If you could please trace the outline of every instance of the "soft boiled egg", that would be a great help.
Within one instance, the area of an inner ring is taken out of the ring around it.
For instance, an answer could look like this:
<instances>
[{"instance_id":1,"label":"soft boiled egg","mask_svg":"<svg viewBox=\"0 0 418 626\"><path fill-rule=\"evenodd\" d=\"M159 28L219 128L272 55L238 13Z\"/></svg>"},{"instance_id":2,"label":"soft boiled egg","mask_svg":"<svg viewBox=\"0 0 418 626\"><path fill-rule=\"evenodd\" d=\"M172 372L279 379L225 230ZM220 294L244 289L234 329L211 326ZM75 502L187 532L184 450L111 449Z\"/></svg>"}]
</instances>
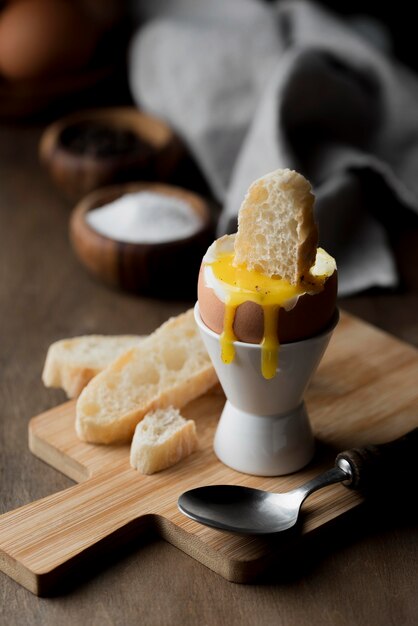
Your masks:
<instances>
[{"instance_id":1,"label":"soft boiled egg","mask_svg":"<svg viewBox=\"0 0 418 626\"><path fill-rule=\"evenodd\" d=\"M203 259L198 280L198 299L200 316L208 328L220 335L222 359L226 364L232 362L235 354L234 341L261 344L261 372L266 379L273 378L277 370L280 343L294 342L316 335L328 326L335 312L337 291L337 273L335 260L321 248L317 249L315 262L304 282L294 285L282 278L275 276L268 276L256 270L249 270L243 265L234 265L234 235L227 235L212 243Z\"/></svg>"}]
</instances>

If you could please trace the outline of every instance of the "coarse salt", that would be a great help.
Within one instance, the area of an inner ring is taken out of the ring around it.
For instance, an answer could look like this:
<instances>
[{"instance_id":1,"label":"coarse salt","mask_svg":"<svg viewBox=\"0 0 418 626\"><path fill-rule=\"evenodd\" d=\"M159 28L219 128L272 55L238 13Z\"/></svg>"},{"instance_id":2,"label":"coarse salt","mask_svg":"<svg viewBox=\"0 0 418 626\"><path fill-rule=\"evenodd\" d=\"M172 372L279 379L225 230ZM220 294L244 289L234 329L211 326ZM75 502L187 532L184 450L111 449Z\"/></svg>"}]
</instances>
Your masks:
<instances>
[{"instance_id":1,"label":"coarse salt","mask_svg":"<svg viewBox=\"0 0 418 626\"><path fill-rule=\"evenodd\" d=\"M90 211L86 215L86 221L98 233L115 240L130 243L158 243L180 239L188 237L198 231L202 224L201 220L189 204L178 197L152 192L138 192L126 194L108 204Z\"/></svg>"}]
</instances>

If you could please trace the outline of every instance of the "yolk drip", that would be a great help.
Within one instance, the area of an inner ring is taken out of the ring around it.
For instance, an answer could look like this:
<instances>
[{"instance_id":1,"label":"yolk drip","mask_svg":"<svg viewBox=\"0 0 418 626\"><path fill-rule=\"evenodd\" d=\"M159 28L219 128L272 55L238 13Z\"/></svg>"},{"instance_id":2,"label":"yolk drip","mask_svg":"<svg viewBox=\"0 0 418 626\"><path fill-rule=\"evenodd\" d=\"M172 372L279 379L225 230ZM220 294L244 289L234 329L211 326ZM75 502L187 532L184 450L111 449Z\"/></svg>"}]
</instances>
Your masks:
<instances>
[{"instance_id":1,"label":"yolk drip","mask_svg":"<svg viewBox=\"0 0 418 626\"><path fill-rule=\"evenodd\" d=\"M247 301L254 302L262 307L264 319L264 330L261 345L261 368L263 376L268 379L273 378L277 369L279 344L278 335L278 323L279 309L285 305L288 301L306 292L306 288L301 285L293 285L281 278L269 277L255 270L248 271L244 266L235 267L233 263L234 253L220 254L216 260L209 263L216 278L223 283L226 291L224 329L220 337L223 363L229 363L233 361L235 352L233 343L236 339L233 328L235 313L237 307Z\"/></svg>"}]
</instances>

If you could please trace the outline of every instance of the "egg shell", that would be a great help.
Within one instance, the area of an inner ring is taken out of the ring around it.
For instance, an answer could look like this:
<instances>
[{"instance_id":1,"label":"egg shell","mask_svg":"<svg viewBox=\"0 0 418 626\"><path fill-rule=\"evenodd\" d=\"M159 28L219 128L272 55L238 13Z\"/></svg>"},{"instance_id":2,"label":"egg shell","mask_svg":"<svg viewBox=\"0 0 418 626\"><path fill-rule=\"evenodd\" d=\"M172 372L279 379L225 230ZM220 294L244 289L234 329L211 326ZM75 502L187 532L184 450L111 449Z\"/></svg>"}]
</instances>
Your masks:
<instances>
[{"instance_id":1,"label":"egg shell","mask_svg":"<svg viewBox=\"0 0 418 626\"><path fill-rule=\"evenodd\" d=\"M6 5L0 13L0 74L10 80L34 79L45 76L56 75L63 71L73 71L85 66L93 54L99 35L99 29L95 22L85 14L79 5L63 0L16 0Z\"/></svg>"},{"instance_id":2,"label":"egg shell","mask_svg":"<svg viewBox=\"0 0 418 626\"><path fill-rule=\"evenodd\" d=\"M300 297L293 309L287 311L281 307L279 312L278 325L278 335L280 343L287 343L304 339L319 333L328 325L335 311L338 285L337 270L326 281L322 291L313 295L306 294ZM254 302L247 301L236 308L233 329L237 340L248 343L260 343L262 339L264 323L262 307ZM211 287L207 286L205 282L202 263L199 274L198 285L198 298L200 315L207 327L218 334L222 334L224 321L225 305L217 296Z\"/></svg>"}]
</instances>

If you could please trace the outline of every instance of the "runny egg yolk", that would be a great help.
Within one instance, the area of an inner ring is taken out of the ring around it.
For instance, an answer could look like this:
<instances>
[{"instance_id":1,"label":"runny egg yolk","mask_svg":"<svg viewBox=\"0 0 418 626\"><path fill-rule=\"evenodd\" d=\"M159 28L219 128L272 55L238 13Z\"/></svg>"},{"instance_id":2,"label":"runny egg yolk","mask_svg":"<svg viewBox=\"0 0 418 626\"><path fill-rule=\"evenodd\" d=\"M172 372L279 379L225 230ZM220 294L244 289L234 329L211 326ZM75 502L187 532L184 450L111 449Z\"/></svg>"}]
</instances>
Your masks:
<instances>
[{"instance_id":1,"label":"runny egg yolk","mask_svg":"<svg viewBox=\"0 0 418 626\"><path fill-rule=\"evenodd\" d=\"M227 364L232 362L235 355L234 342L236 338L233 328L236 308L248 300L261 306L264 318L264 328L261 346L261 368L262 374L267 380L274 377L277 369L279 345L278 334L278 318L280 308L289 306L289 302L306 292L306 285L293 285L286 280L281 278L267 276L255 270L249 270L244 266L233 266L234 252L218 254L217 259L209 263L216 278L223 283L225 290L225 312L223 332L220 337L222 361Z\"/></svg>"}]
</instances>

